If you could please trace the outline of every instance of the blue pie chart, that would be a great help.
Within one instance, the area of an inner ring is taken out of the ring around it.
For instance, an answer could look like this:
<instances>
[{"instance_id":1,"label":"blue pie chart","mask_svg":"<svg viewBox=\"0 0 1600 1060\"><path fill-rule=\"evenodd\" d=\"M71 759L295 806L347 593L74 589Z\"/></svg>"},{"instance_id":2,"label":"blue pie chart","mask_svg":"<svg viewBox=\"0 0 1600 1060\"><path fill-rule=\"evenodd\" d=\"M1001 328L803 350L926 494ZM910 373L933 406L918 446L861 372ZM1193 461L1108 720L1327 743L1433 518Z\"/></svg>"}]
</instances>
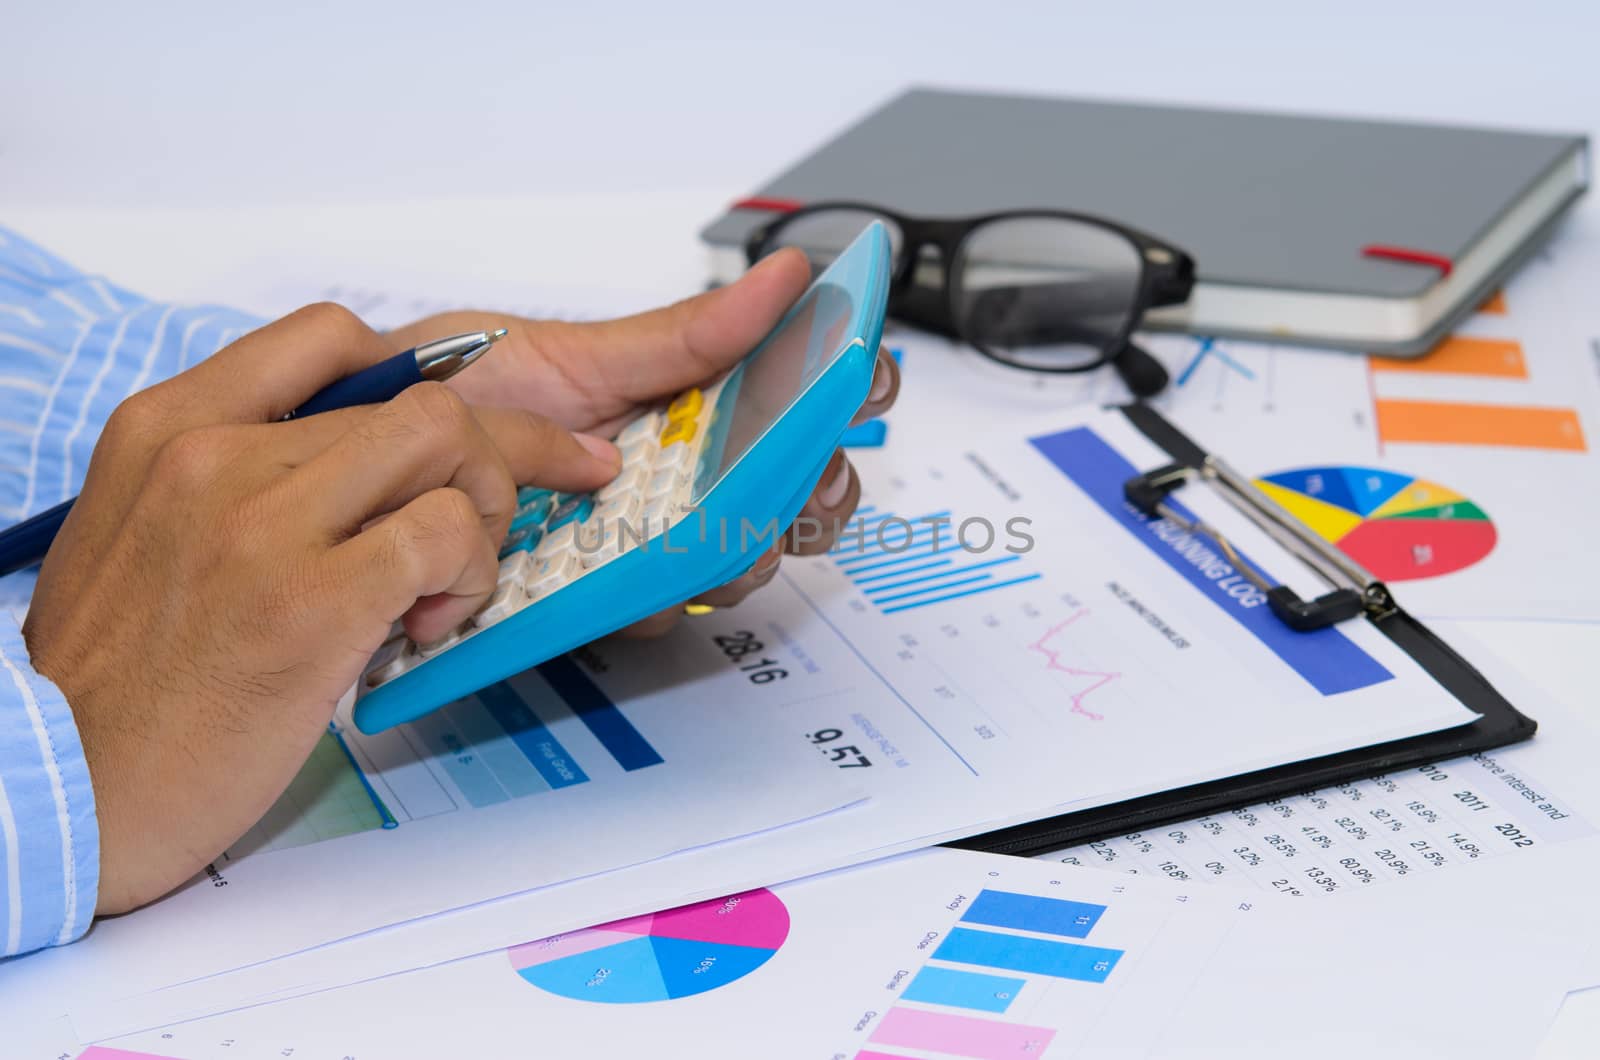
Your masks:
<instances>
[{"instance_id":1,"label":"blue pie chart","mask_svg":"<svg viewBox=\"0 0 1600 1060\"><path fill-rule=\"evenodd\" d=\"M774 894L763 889L527 943L507 951L512 965L526 982L548 993L580 1001L619 1004L665 1001L703 993L728 985L758 969L777 953L789 931L788 911Z\"/></svg>"}]
</instances>

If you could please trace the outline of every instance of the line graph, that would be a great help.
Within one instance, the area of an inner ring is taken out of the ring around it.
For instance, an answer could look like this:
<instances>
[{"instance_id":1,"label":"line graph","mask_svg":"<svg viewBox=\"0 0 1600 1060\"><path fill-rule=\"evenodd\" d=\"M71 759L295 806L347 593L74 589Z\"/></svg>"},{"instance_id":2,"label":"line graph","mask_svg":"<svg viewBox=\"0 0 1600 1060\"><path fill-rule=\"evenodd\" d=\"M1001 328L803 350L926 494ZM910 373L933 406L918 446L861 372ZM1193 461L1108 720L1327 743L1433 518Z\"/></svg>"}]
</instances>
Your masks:
<instances>
[{"instance_id":1,"label":"line graph","mask_svg":"<svg viewBox=\"0 0 1600 1060\"><path fill-rule=\"evenodd\" d=\"M1062 661L1065 650L1049 646L1049 642L1090 613L1088 608L1080 608L1067 618L1053 625L1028 647L1029 651L1037 652L1045 657L1045 668L1050 671L1063 673L1075 678L1086 679L1087 683L1075 691L1069 693L1071 713L1080 715L1097 722L1104 720L1104 715L1090 710L1083 703L1094 693L1121 677L1120 673L1099 671L1072 666Z\"/></svg>"}]
</instances>

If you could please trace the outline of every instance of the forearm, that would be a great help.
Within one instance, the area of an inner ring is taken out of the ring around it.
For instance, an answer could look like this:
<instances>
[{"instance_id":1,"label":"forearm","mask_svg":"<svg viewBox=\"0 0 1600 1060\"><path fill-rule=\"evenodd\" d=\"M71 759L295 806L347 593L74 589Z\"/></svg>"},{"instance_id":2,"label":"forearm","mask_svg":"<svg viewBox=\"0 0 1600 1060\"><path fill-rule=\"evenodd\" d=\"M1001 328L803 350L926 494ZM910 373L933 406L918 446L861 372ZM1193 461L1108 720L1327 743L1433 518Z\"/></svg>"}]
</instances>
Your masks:
<instances>
[{"instance_id":1,"label":"forearm","mask_svg":"<svg viewBox=\"0 0 1600 1060\"><path fill-rule=\"evenodd\" d=\"M180 307L153 302L77 269L13 233L0 228L0 525L24 518L78 494L96 442L112 410L129 394L172 376L258 323L252 316L214 307ZM25 572L0 580L0 957L71 941L86 932L97 905L100 849L94 792L73 714L56 686L33 670L13 608L20 611L31 593L34 574Z\"/></svg>"}]
</instances>

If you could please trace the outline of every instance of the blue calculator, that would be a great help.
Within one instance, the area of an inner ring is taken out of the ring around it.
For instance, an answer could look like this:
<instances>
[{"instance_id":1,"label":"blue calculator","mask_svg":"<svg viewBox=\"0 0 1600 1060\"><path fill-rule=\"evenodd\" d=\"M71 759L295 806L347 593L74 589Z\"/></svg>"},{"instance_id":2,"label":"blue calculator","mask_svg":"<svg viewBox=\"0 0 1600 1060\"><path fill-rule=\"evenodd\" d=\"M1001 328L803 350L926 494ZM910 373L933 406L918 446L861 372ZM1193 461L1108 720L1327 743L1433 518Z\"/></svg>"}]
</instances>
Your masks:
<instances>
[{"instance_id":1,"label":"blue calculator","mask_svg":"<svg viewBox=\"0 0 1600 1060\"><path fill-rule=\"evenodd\" d=\"M400 630L374 654L360 681L352 719L369 735L400 724L726 582L744 572L799 512L871 386L883 326L889 282L890 244L884 225L874 222L824 271L761 344L727 375L706 388L693 388L630 422L615 438L623 459L618 477L594 494L566 495L525 487L502 550L497 590L475 617L434 644L414 644Z\"/></svg>"}]
</instances>

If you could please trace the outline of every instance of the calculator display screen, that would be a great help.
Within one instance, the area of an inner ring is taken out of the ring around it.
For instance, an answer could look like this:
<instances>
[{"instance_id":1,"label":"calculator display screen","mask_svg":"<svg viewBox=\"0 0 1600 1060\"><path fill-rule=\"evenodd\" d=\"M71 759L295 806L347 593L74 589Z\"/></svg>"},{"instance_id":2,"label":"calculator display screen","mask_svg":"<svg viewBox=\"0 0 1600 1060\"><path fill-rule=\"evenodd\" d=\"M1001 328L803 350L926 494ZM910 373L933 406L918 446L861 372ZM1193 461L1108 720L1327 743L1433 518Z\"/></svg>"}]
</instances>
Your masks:
<instances>
[{"instance_id":1,"label":"calculator display screen","mask_svg":"<svg viewBox=\"0 0 1600 1060\"><path fill-rule=\"evenodd\" d=\"M852 338L847 331L857 312L849 291L835 284L823 282L811 289L776 332L730 374L718 398L714 416L694 488L693 499L697 503L730 467L734 466L817 378L831 365Z\"/></svg>"}]
</instances>

